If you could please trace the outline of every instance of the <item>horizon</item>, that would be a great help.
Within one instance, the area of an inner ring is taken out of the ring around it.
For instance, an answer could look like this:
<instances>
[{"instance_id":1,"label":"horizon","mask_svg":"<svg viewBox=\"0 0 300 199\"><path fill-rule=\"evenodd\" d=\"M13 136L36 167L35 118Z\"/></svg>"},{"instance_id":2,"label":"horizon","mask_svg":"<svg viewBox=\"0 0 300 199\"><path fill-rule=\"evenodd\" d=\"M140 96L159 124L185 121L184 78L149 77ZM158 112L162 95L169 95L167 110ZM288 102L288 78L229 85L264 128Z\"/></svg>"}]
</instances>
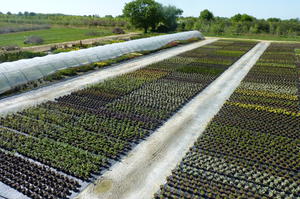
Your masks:
<instances>
[{"instance_id":1,"label":"horizon","mask_svg":"<svg viewBox=\"0 0 300 199\"><path fill-rule=\"evenodd\" d=\"M164 5L173 5L183 10L184 11L182 16L187 17L191 16L194 17L198 17L201 11L205 9L212 11L215 16L222 17L231 17L238 13L243 14L248 14L259 19L278 18L285 20L290 19L300 18L297 8L300 8L300 2L295 0L277 1L266 0L258 4L259 0L254 0L250 2L241 2L238 0L229 0L225 3L216 3L217 0L206 1L192 0L181 1L177 0L158 0L156 1ZM0 12L5 13L9 12L16 14L19 12L33 12L41 14L58 14L82 16L87 15L98 15L102 17L106 15L118 16L122 14L122 10L125 4L132 0L115 0L119 3L110 4L104 3L104 0L88 0L84 1L74 0L64 0L63 2L56 0L47 1L40 4L38 0L27 0L26 2L18 0L11 0L1 5L1 9ZM269 14L271 9L273 14ZM198 4L200 6L193 6ZM234 4L234 8L231 6ZM72 4L72 10L70 7ZM268 9L268 12L264 11Z\"/></svg>"}]
</instances>

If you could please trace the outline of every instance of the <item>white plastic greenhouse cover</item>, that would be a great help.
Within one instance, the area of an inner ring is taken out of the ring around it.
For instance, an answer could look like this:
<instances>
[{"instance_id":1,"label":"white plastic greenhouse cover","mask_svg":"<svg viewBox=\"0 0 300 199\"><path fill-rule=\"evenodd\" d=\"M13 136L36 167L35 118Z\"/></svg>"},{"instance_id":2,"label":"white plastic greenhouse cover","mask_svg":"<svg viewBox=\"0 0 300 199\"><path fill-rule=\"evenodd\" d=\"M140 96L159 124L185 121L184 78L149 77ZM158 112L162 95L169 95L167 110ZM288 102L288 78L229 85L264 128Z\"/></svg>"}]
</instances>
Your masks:
<instances>
[{"instance_id":1,"label":"white plastic greenhouse cover","mask_svg":"<svg viewBox=\"0 0 300 199\"><path fill-rule=\"evenodd\" d=\"M158 49L173 41L186 40L193 38L204 38L199 31L191 31L159 36L141 39L95 47L70 52L62 53L29 59L25 59L17 61L4 63L0 64L0 94L5 92L19 85L42 78L62 69L84 65L118 57L122 55L140 51L149 51Z\"/></svg>"}]
</instances>

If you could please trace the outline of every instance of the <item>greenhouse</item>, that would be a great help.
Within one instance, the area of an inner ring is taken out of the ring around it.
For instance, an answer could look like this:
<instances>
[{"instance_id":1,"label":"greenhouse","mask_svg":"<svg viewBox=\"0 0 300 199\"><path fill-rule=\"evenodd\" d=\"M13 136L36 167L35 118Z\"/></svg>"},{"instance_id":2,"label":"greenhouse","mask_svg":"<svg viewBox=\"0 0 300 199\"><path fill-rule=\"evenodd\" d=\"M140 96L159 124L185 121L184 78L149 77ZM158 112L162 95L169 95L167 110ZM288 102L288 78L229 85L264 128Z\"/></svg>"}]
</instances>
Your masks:
<instances>
[{"instance_id":1,"label":"greenhouse","mask_svg":"<svg viewBox=\"0 0 300 199\"><path fill-rule=\"evenodd\" d=\"M67 68L80 66L92 63L115 58L127 54L135 52L156 50L164 46L173 41L186 40L193 38L204 38L199 31L189 31L180 33L165 35L148 38L134 40L121 43L109 44L109 45L94 47L86 49L52 55L48 55L43 57L38 57L30 59L26 59L12 62L8 62L0 64L0 94L12 89L17 86L36 80L54 73L59 70Z\"/></svg>"}]
</instances>

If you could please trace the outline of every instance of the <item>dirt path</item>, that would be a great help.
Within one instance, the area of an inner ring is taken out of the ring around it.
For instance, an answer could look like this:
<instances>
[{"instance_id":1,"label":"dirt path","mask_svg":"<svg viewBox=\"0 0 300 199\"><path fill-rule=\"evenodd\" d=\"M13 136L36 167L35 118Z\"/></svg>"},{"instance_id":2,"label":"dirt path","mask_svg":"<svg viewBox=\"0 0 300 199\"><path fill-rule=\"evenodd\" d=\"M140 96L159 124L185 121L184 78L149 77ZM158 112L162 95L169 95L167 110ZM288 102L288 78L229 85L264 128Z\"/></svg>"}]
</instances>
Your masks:
<instances>
[{"instance_id":1,"label":"dirt path","mask_svg":"<svg viewBox=\"0 0 300 199\"><path fill-rule=\"evenodd\" d=\"M43 45L28 47L23 47L22 50L25 51L41 52L50 51L52 47L56 47L61 48L65 46L80 44L80 42L83 44L92 44L96 42L102 41L113 40L130 38L132 36L138 35L141 33L127 33L129 34L115 35L107 36L95 38L85 39L81 40L71 41L59 43L55 43Z\"/></svg>"},{"instance_id":2,"label":"dirt path","mask_svg":"<svg viewBox=\"0 0 300 199\"><path fill-rule=\"evenodd\" d=\"M10 97L0 100L0 115L4 115L10 112L18 111L24 108L50 100L54 100L56 98L60 96L66 95L74 91L87 87L88 85L103 81L108 78L112 78L119 75L137 70L146 66L153 63L158 62L163 60L177 55L186 51L192 50L194 49L213 42L218 39L208 39L206 40L183 46L169 49L160 52L145 56L139 58L128 62L111 67L92 73L88 74L69 80L62 82L49 86L34 90L18 95Z\"/></svg>"},{"instance_id":3,"label":"dirt path","mask_svg":"<svg viewBox=\"0 0 300 199\"><path fill-rule=\"evenodd\" d=\"M120 162L116 164L107 172L94 184L92 184L79 195L76 199L146 199L152 198L154 193L159 190L159 186L165 182L166 177L171 174L171 170L175 168L176 164L180 161L188 150L202 133L208 123L221 108L223 104L230 96L239 84L266 49L270 43L262 42L256 46L225 72L215 81L182 109L145 141L137 146L131 153Z\"/></svg>"}]
</instances>

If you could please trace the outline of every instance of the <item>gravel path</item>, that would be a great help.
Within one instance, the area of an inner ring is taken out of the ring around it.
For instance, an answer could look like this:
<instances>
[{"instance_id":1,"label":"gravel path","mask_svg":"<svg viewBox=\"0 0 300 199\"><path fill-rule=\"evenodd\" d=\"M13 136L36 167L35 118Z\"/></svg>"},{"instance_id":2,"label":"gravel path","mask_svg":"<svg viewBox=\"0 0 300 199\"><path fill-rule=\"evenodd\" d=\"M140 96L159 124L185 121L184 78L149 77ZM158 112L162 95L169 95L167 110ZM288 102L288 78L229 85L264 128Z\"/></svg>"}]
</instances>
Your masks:
<instances>
[{"instance_id":1,"label":"gravel path","mask_svg":"<svg viewBox=\"0 0 300 199\"><path fill-rule=\"evenodd\" d=\"M79 90L88 86L105 80L105 79L112 78L119 75L137 70L146 66L153 63L158 62L171 57L175 56L179 54L202 46L213 42L219 39L208 39L199 42L169 49L149 55L141 57L125 63L114 66L95 72L91 73L72 79L65 81L49 86L34 90L18 95L10 97L0 100L0 115L4 115L8 113L18 111L23 109L27 107L42 103L49 100L53 100L58 97L69 94L74 91Z\"/></svg>"},{"instance_id":2,"label":"gravel path","mask_svg":"<svg viewBox=\"0 0 300 199\"><path fill-rule=\"evenodd\" d=\"M154 193L158 191L161 184L165 183L166 177L170 175L172 170L185 154L204 130L206 126L213 117L221 108L224 103L230 96L269 45L269 42L261 42L226 71L216 80L175 115L145 141L140 144L124 158L121 162L117 163L96 182L83 191L76 199L121 199L125 198L136 199L147 199L152 198Z\"/></svg>"}]
</instances>

